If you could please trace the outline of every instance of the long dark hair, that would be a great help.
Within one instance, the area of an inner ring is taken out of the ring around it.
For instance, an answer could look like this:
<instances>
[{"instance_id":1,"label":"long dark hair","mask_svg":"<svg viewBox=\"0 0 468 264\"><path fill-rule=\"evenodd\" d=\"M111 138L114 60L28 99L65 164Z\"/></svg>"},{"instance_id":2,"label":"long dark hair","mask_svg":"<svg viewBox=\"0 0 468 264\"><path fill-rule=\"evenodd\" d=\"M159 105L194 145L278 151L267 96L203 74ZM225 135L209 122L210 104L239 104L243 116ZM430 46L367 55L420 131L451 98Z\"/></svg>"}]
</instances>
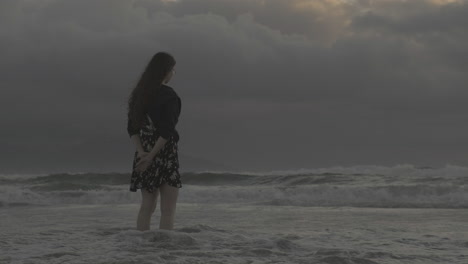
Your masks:
<instances>
[{"instance_id":1,"label":"long dark hair","mask_svg":"<svg viewBox=\"0 0 468 264\"><path fill-rule=\"evenodd\" d=\"M166 75L172 70L176 63L174 57L170 54L166 52L158 52L152 57L141 76L137 84L132 91L128 100L128 117L131 122L132 129L139 130L143 121L145 110L149 102L149 99L157 95L158 92Z\"/></svg>"}]
</instances>

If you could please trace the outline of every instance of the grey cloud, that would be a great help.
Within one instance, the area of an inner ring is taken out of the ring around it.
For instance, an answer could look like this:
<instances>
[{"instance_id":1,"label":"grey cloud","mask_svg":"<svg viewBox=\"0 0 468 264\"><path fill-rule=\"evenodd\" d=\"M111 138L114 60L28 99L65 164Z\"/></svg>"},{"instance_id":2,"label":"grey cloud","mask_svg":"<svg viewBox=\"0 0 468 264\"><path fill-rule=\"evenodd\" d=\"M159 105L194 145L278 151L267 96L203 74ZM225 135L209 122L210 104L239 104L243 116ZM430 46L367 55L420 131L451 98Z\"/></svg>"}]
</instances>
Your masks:
<instances>
[{"instance_id":1,"label":"grey cloud","mask_svg":"<svg viewBox=\"0 0 468 264\"><path fill-rule=\"evenodd\" d=\"M5 127L0 133L0 145L9 151L1 157L4 168L14 163L23 154L27 164L40 164L37 153L44 150L43 157L49 163L59 156L62 163L72 166L70 159L80 160L78 166L99 167L99 162L111 166L113 159L119 169L129 168L132 148L125 131L125 105L128 94L151 55L158 50L167 50L176 56L178 72L171 83L183 99L183 110L178 128L181 135L181 155L206 158L247 169L310 167L336 164L405 162L412 163L430 163L462 160L462 148L456 144L468 141L468 127L463 121L466 117L466 63L462 57L466 51L466 36L455 29L464 27L460 14L467 6L432 5L427 1L416 1L405 4L388 1L359 1L355 4L340 4L339 0L305 1L180 1L176 3L164 3L157 1L120 1L1 1L2 14L15 14L0 18L0 34L7 40L0 43L0 68L5 75L0 79L3 110L0 114ZM448 21L445 27L431 22L433 16L446 17ZM409 31L405 25L416 23ZM433 30L441 32L434 36Z\"/></svg>"},{"instance_id":2,"label":"grey cloud","mask_svg":"<svg viewBox=\"0 0 468 264\"><path fill-rule=\"evenodd\" d=\"M387 30L395 34L402 34L411 35L437 32L445 34L463 31L466 32L466 26L468 23L468 4L464 2L457 2L435 8L427 3L425 5L433 7L425 12L420 11L416 14L396 17L389 14L381 13L377 10L369 10L362 14L354 17L352 26L361 29ZM421 11L421 6L425 3L420 3L413 8Z\"/></svg>"}]
</instances>

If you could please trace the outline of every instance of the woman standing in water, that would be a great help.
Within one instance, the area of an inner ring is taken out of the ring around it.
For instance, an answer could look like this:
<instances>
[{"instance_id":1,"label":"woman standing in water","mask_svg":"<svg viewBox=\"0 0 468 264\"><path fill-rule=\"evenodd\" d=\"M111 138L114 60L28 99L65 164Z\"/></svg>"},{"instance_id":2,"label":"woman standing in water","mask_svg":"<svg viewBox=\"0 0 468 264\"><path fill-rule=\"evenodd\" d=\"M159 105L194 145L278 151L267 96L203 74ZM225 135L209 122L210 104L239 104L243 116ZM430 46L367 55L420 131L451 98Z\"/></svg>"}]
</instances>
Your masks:
<instances>
[{"instance_id":1,"label":"woman standing in water","mask_svg":"<svg viewBox=\"0 0 468 264\"><path fill-rule=\"evenodd\" d=\"M158 196L161 192L161 200L160 204L161 216L159 228L171 230L173 226L179 189L182 187L179 171L178 148L179 134L176 127L181 110L181 99L171 86L166 85L175 73L175 59L168 52L158 52L150 60L136 86L131 93L128 102L128 118L127 131L136 147L134 155L129 191L135 192L141 188L142 200L137 219L137 229L141 231L150 229L151 217L156 208Z\"/></svg>"}]
</instances>

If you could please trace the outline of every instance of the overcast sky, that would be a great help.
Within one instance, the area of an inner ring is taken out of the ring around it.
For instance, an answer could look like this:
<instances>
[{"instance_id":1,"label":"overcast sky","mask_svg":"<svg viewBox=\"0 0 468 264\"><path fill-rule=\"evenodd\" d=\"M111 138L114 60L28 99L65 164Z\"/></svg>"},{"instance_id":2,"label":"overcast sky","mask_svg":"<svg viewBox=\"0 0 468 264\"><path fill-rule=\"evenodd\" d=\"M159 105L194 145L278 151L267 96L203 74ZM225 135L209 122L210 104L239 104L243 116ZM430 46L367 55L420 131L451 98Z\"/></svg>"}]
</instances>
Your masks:
<instances>
[{"instance_id":1,"label":"overcast sky","mask_svg":"<svg viewBox=\"0 0 468 264\"><path fill-rule=\"evenodd\" d=\"M179 151L181 169L222 167L250 170L266 170L312 168L331 166L412 164L420 166L468 165L468 1L450 0L188 0L172 1L140 0L0 0L0 69L1 101L0 160L1 171L130 171L134 148L126 130L126 105L129 94L152 55L165 50L175 56L177 73L168 85L174 88L182 99L182 111L177 128L180 134Z\"/></svg>"}]
</instances>

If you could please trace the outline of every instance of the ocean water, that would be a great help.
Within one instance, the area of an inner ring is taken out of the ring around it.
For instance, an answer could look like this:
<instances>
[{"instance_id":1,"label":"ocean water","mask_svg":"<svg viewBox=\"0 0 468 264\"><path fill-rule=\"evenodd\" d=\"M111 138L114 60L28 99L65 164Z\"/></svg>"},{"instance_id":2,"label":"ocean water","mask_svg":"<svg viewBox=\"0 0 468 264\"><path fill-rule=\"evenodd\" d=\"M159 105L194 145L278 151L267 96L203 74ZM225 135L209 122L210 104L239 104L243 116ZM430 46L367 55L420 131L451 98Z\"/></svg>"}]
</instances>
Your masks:
<instances>
[{"instance_id":1,"label":"ocean water","mask_svg":"<svg viewBox=\"0 0 468 264\"><path fill-rule=\"evenodd\" d=\"M337 263L468 263L468 168L450 165L441 168L421 167L404 164L391 167L371 166L337 167L264 172L226 172L216 171L182 172L182 186L179 192L174 230L158 230L160 211L153 214L151 231L136 231L136 219L142 194L129 191L130 173L96 173L33 175L0 175L0 263Z\"/></svg>"}]
</instances>

